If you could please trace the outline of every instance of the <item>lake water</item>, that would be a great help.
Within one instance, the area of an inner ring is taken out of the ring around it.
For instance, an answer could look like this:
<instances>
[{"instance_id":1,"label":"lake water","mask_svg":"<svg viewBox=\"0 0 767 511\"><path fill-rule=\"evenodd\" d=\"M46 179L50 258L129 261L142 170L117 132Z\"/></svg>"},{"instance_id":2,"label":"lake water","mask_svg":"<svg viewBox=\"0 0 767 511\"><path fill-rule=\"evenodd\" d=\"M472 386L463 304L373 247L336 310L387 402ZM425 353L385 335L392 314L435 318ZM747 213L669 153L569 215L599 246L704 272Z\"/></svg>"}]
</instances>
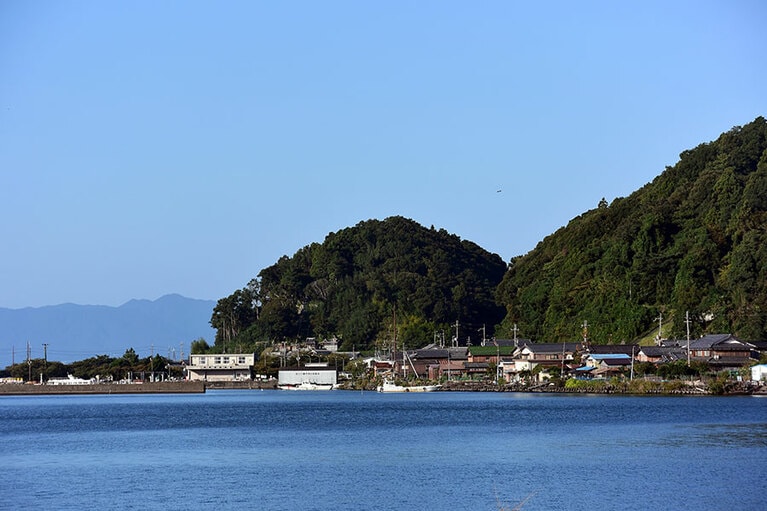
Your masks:
<instances>
[{"instance_id":1,"label":"lake water","mask_svg":"<svg viewBox=\"0 0 767 511\"><path fill-rule=\"evenodd\" d=\"M755 397L634 397L492 393L385 394L350 392L212 391L199 395L75 396L4 397L0 399L0 456L4 467L0 480L0 509L138 509L391 510L486 510L511 509L523 501L523 510L758 510L767 508L767 399Z\"/></svg>"}]
</instances>

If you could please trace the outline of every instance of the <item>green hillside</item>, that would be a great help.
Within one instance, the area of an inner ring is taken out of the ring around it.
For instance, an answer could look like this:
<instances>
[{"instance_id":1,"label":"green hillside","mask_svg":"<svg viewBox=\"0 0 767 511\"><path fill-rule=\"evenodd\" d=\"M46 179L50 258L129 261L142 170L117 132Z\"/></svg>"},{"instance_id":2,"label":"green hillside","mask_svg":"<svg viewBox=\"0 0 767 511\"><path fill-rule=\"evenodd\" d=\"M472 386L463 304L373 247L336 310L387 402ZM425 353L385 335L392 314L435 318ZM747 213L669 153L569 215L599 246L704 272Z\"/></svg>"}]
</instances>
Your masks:
<instances>
[{"instance_id":1,"label":"green hillside","mask_svg":"<svg viewBox=\"0 0 767 511\"><path fill-rule=\"evenodd\" d=\"M596 343L632 341L649 335L658 329L657 318L664 316L663 336L686 337L685 313L689 311L691 336L709 332L731 332L743 339L767 339L767 122L761 116L748 125L730 130L714 141L683 152L678 163L626 198L616 199L609 205L603 200L598 207L570 221L568 225L542 240L530 253L514 259L495 296L508 312L498 333L507 335L516 323L524 336L550 342L579 338L583 321L589 322L588 335Z\"/></svg>"},{"instance_id":2,"label":"green hillside","mask_svg":"<svg viewBox=\"0 0 767 511\"><path fill-rule=\"evenodd\" d=\"M338 337L342 343L342 349L364 349L393 339L395 324L398 346L417 347L433 340L435 332L443 331L448 341L455 332L454 324L458 321L460 339L481 337L477 330L487 324L487 336L504 317L504 309L495 303L494 292L508 267L500 257L443 230L427 229L411 220L400 217L392 217L382 221L370 220L328 235L322 244L314 243L264 269L245 287L218 301L210 323L217 329L216 345L221 349L226 342L248 347L264 341Z\"/></svg>"},{"instance_id":3,"label":"green hillside","mask_svg":"<svg viewBox=\"0 0 767 511\"><path fill-rule=\"evenodd\" d=\"M324 242L311 244L265 268L247 286L218 301L210 322L217 331L215 348L223 350L228 342L243 348L281 340L339 337L343 349L366 349L395 337L412 348L432 341L436 332L444 332L447 341L455 334L454 324L459 321L459 338L478 339L483 326L487 336L512 337L515 324L521 336L545 343L580 339L584 322L593 343L652 342L662 325L662 336L686 338L686 316L689 312L691 336L714 332L730 332L745 340L767 340L767 122L761 116L746 126L734 128L714 141L683 152L678 163L629 196L600 204L541 241L534 250L505 264L500 257L443 230L428 229L402 217L366 221L328 235Z\"/></svg>"}]
</instances>

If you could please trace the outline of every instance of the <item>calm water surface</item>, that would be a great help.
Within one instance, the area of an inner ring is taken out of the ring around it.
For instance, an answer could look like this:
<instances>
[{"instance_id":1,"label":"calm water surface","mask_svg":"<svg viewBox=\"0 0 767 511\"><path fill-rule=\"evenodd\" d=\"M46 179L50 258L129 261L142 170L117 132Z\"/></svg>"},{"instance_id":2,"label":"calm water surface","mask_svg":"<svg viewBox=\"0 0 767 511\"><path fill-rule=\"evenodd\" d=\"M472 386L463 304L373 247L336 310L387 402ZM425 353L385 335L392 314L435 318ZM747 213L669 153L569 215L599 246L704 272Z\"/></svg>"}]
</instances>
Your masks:
<instances>
[{"instance_id":1,"label":"calm water surface","mask_svg":"<svg viewBox=\"0 0 767 511\"><path fill-rule=\"evenodd\" d=\"M636 397L463 393L387 394L347 392L213 391L203 395L2 397L0 401L0 452L4 469L0 482L0 509L129 509L402 510L495 510L525 502L523 510L659 510L767 510L767 398Z\"/></svg>"}]
</instances>

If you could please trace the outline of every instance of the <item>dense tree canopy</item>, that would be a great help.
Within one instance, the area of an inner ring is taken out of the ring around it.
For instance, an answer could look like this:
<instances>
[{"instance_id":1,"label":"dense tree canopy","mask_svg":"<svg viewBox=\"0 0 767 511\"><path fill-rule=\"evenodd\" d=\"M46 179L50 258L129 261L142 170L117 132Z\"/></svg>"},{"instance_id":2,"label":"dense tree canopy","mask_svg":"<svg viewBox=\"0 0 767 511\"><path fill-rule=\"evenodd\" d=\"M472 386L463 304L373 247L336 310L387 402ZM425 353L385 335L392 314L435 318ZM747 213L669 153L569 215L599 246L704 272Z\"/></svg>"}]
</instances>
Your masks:
<instances>
[{"instance_id":1,"label":"dense tree canopy","mask_svg":"<svg viewBox=\"0 0 767 511\"><path fill-rule=\"evenodd\" d=\"M686 335L685 313L689 311L693 336L707 332L731 332L746 340L767 338L767 122L761 116L746 126L734 128L714 141L682 153L679 162L632 195L606 203L572 220L568 225L541 241L529 254L513 259L496 296L508 311L501 332L509 332L512 324L519 324L526 336L551 342L578 337L582 321L590 323L589 336L597 343L631 341L651 329L661 313L670 321L670 334L681 338Z\"/></svg>"},{"instance_id":2,"label":"dense tree canopy","mask_svg":"<svg viewBox=\"0 0 767 511\"><path fill-rule=\"evenodd\" d=\"M495 304L494 289L503 277L507 266L500 257L443 230L428 229L407 218L392 217L382 221L370 220L328 235L322 244L314 243L301 249L291 257L284 256L273 265L264 269L246 287L219 301L210 322L217 330L216 347L220 349L228 342L249 346L261 341L277 341L310 337L326 338L337 337L345 349L371 347L376 341L391 340L396 334L398 342L416 347L432 340L435 331L451 332L449 325L458 322L474 332L485 324L489 332L503 318L503 308Z\"/></svg>"},{"instance_id":3,"label":"dense tree canopy","mask_svg":"<svg viewBox=\"0 0 767 511\"><path fill-rule=\"evenodd\" d=\"M487 335L512 336L513 325L518 325L522 336L546 343L580 338L584 321L592 343L627 342L650 335L662 315L667 336L686 336L685 314L689 313L692 337L707 332L731 332L744 339L767 339L767 122L762 116L746 126L733 128L714 141L681 153L679 162L633 194L608 203L603 197L596 206L540 242L532 252L512 259L507 267L498 256L442 230L427 229L403 217L367 221L328 235L322 244L314 243L264 269L247 286L218 301L210 323L218 330L214 350L226 350L228 343L252 347L283 340L338 337L344 349L365 348L395 336L408 347L423 345L439 330L451 338L456 320L466 328L458 336L478 338L477 327L487 326Z\"/></svg>"},{"instance_id":4,"label":"dense tree canopy","mask_svg":"<svg viewBox=\"0 0 767 511\"><path fill-rule=\"evenodd\" d=\"M151 373L160 374L170 377L183 377L180 367L171 367L174 361L156 354L151 357L139 358L133 348L128 348L122 357L117 358L104 355L100 355L66 364L60 362L41 359L31 359L27 362L21 362L7 367L5 372L10 376L24 379L37 380L42 374L45 380L65 377L69 374L79 378L89 379L93 378L121 380L130 376L148 378Z\"/></svg>"}]
</instances>

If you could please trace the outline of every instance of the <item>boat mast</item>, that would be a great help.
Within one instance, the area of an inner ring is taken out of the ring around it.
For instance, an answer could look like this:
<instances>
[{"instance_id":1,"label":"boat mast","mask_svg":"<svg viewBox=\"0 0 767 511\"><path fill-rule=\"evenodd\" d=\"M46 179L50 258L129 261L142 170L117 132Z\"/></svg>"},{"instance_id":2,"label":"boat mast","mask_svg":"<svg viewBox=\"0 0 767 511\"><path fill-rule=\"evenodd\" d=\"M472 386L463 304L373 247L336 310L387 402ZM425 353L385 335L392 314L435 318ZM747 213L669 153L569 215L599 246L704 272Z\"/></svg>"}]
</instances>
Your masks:
<instances>
[{"instance_id":1,"label":"boat mast","mask_svg":"<svg viewBox=\"0 0 767 511\"><path fill-rule=\"evenodd\" d=\"M402 360L402 365L403 379L407 379L406 371L407 367L406 362L406 348L403 340Z\"/></svg>"},{"instance_id":2,"label":"boat mast","mask_svg":"<svg viewBox=\"0 0 767 511\"><path fill-rule=\"evenodd\" d=\"M392 355L391 359L393 363L393 374L397 375L396 374L396 356L397 338L396 315L396 303L393 308L393 348Z\"/></svg>"}]
</instances>

